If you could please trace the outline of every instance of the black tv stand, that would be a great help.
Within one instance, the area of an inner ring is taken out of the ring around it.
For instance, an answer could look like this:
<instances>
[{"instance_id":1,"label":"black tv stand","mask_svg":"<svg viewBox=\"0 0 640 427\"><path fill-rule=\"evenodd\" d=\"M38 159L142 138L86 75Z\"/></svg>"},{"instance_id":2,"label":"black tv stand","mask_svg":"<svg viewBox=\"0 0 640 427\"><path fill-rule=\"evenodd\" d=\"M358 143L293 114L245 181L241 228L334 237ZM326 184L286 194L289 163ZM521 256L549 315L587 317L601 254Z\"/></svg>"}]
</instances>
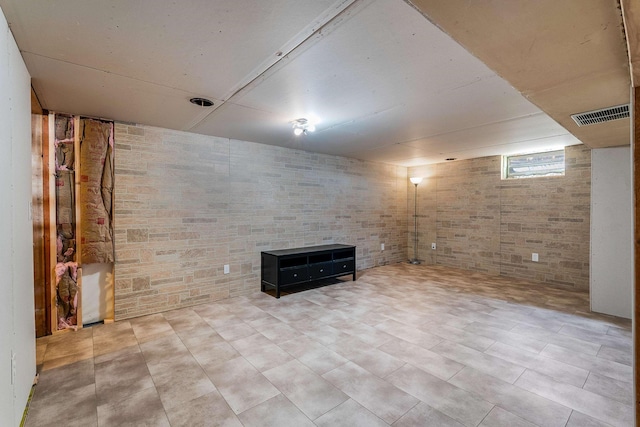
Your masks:
<instances>
[{"instance_id":1,"label":"black tv stand","mask_svg":"<svg viewBox=\"0 0 640 427\"><path fill-rule=\"evenodd\" d=\"M280 289L284 287L306 283L328 278L332 278L352 274L354 282L356 278L356 247L350 245L332 244L327 245L279 250L261 252L261 291L265 291L267 287L275 288L276 298L280 298Z\"/></svg>"}]
</instances>

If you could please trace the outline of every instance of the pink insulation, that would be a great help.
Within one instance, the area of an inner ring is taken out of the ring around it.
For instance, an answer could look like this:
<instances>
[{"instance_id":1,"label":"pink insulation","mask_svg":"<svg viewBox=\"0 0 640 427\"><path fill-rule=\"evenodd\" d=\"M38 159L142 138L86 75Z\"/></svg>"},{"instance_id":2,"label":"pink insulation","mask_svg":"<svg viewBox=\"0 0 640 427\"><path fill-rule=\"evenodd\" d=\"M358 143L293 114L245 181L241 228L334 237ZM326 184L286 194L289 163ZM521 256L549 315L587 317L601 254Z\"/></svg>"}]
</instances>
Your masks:
<instances>
[{"instance_id":1,"label":"pink insulation","mask_svg":"<svg viewBox=\"0 0 640 427\"><path fill-rule=\"evenodd\" d=\"M57 306L57 311L58 329L77 328L78 289L77 282L77 270L78 266L76 262L57 263L55 268L56 278Z\"/></svg>"},{"instance_id":2,"label":"pink insulation","mask_svg":"<svg viewBox=\"0 0 640 427\"><path fill-rule=\"evenodd\" d=\"M109 263L114 261L113 250L112 209L113 175L113 123L90 119L81 119L81 135L80 158L81 168L79 198L81 202L81 247L82 253L81 258L83 263Z\"/></svg>"},{"instance_id":3,"label":"pink insulation","mask_svg":"<svg viewBox=\"0 0 640 427\"><path fill-rule=\"evenodd\" d=\"M74 138L73 118L65 115L55 115L55 136L54 140L56 171L55 179L56 199L56 265L55 269L56 279L56 304L58 329L77 328L77 311L78 297L76 251L75 218L76 195L75 191Z\"/></svg>"}]
</instances>

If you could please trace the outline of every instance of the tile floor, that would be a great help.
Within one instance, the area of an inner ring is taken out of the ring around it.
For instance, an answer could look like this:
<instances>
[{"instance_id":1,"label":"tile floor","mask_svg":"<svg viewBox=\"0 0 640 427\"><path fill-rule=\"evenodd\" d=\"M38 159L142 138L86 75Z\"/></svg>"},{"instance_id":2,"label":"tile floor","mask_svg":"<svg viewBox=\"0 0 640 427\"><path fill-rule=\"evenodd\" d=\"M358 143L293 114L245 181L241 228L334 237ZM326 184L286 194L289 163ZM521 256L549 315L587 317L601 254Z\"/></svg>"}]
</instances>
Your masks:
<instances>
[{"instance_id":1,"label":"tile floor","mask_svg":"<svg viewBox=\"0 0 640 427\"><path fill-rule=\"evenodd\" d=\"M280 300L262 293L85 329L36 340L40 377L28 414L28 426L352 426L629 426L633 425L630 321L588 313L588 296L584 293L439 267L398 264L362 271L357 280L284 295Z\"/></svg>"}]
</instances>

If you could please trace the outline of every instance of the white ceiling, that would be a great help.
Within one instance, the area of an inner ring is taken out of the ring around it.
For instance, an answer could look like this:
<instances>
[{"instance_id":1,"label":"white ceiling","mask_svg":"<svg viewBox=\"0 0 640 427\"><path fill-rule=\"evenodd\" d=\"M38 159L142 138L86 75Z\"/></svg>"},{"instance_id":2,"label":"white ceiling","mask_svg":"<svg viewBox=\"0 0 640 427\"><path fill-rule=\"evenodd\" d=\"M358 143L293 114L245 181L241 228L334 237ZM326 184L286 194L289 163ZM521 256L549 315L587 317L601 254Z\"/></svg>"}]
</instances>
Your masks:
<instances>
[{"instance_id":1,"label":"white ceiling","mask_svg":"<svg viewBox=\"0 0 640 427\"><path fill-rule=\"evenodd\" d=\"M52 111L88 115L343 156L408 166L440 162L452 156L459 159L551 149L580 142L403 0L182 0L104 0L96 3L79 0L0 0L0 5L10 25L33 79L33 87L43 107ZM317 120L317 132L295 138L290 121L303 117ZM195 106L187 101L194 96L209 98L216 104L209 109Z\"/></svg>"}]
</instances>

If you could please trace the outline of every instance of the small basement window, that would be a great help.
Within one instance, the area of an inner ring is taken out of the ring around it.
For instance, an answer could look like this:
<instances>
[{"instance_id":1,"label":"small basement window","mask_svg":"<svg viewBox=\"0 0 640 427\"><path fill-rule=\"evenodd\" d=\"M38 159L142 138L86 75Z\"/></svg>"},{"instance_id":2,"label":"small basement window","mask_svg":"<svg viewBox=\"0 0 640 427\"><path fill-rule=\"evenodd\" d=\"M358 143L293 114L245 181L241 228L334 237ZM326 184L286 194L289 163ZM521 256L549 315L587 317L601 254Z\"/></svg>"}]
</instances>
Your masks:
<instances>
[{"instance_id":1,"label":"small basement window","mask_svg":"<svg viewBox=\"0 0 640 427\"><path fill-rule=\"evenodd\" d=\"M565 156L564 149L560 150L521 155L503 156L503 179L525 178L553 176L564 176L565 172Z\"/></svg>"}]
</instances>

